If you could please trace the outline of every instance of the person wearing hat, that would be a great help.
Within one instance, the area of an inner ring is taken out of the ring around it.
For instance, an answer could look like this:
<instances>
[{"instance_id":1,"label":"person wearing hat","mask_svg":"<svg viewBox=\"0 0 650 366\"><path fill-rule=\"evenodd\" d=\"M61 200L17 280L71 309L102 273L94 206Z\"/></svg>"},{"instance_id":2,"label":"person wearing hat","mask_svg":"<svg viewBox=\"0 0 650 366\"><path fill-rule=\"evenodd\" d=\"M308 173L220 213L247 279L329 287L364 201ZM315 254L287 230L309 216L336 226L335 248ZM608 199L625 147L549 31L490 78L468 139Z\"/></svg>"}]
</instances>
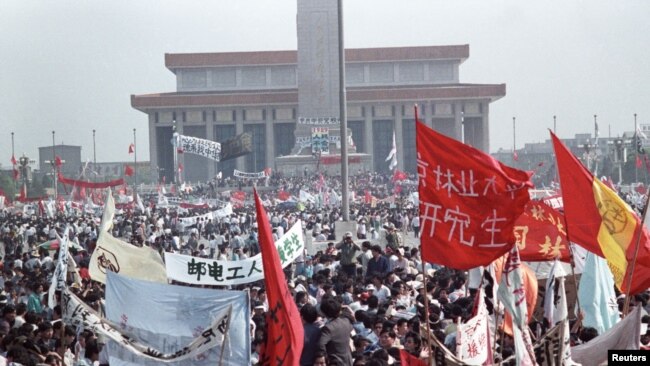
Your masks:
<instances>
[{"instance_id":1,"label":"person wearing hat","mask_svg":"<svg viewBox=\"0 0 650 366\"><path fill-rule=\"evenodd\" d=\"M391 249L394 252L396 252L398 248L402 245L402 239L400 235L397 231L395 226L393 223L389 223L386 228L387 232L386 233L386 243L387 247Z\"/></svg>"},{"instance_id":2,"label":"person wearing hat","mask_svg":"<svg viewBox=\"0 0 650 366\"><path fill-rule=\"evenodd\" d=\"M350 279L356 277L356 258L357 252L361 250L361 249L358 245L354 243L351 232L346 232L343 237L342 241L336 245L336 249L340 250L340 264L343 272L347 274Z\"/></svg>"}]
</instances>

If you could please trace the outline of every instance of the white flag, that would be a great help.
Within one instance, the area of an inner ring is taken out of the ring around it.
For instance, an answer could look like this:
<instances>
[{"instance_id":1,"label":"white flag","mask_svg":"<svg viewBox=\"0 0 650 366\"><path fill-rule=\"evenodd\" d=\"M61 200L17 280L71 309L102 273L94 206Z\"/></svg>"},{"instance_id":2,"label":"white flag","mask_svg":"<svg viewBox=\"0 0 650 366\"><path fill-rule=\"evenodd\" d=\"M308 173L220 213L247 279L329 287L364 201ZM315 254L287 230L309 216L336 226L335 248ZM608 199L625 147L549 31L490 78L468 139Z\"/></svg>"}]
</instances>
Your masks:
<instances>
[{"instance_id":1,"label":"white flag","mask_svg":"<svg viewBox=\"0 0 650 366\"><path fill-rule=\"evenodd\" d=\"M385 160L386 161L390 161L389 165L389 169L392 170L397 166L397 153L396 142L395 131L393 131L392 140L392 148L389 153L389 154Z\"/></svg>"}]
</instances>

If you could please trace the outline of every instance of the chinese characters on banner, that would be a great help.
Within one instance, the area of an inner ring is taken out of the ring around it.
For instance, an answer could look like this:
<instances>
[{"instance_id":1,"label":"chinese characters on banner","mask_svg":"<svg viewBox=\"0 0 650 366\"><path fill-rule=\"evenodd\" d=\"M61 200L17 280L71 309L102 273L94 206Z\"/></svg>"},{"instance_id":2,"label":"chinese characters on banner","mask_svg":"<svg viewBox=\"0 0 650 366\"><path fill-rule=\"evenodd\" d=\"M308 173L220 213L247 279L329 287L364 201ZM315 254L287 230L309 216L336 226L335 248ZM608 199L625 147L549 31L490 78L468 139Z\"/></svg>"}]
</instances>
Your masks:
<instances>
[{"instance_id":1,"label":"chinese characters on banner","mask_svg":"<svg viewBox=\"0 0 650 366\"><path fill-rule=\"evenodd\" d=\"M256 190L254 192L257 220L259 231L259 241L265 274L264 279L266 290L269 310L266 315L267 331L267 338L260 354L259 364L263 366L276 365L287 365L298 366L304 344L304 333L302 321L292 295L288 287L286 278L282 269L280 251L274 247L271 230L267 215Z\"/></svg>"},{"instance_id":2,"label":"chinese characters on banner","mask_svg":"<svg viewBox=\"0 0 650 366\"><path fill-rule=\"evenodd\" d=\"M473 318L469 319L465 324L458 324L456 341L457 345L456 349L458 357L466 363L470 365L481 365L490 358L492 347L489 342L488 311L484 302L483 290L481 288L480 293L477 297L479 302L477 314Z\"/></svg>"},{"instance_id":3,"label":"chinese characters on banner","mask_svg":"<svg viewBox=\"0 0 650 366\"><path fill-rule=\"evenodd\" d=\"M314 127L310 130L312 131L311 139L311 143L312 153L316 153L320 152L323 156L329 154L329 128L323 127Z\"/></svg>"},{"instance_id":4,"label":"chinese characters on banner","mask_svg":"<svg viewBox=\"0 0 650 366\"><path fill-rule=\"evenodd\" d=\"M178 135L178 148L182 150L184 153L188 153L198 155L210 159L217 161L220 161L221 155L221 144L217 142L212 141L189 136L182 135Z\"/></svg>"},{"instance_id":5,"label":"chinese characters on banner","mask_svg":"<svg viewBox=\"0 0 650 366\"><path fill-rule=\"evenodd\" d=\"M550 261L556 259L566 262L570 262L570 251L566 231L564 225L564 218L562 214L548 205L544 201L538 200L531 200L526 206L524 213L517 219L514 229L516 243L520 252L520 256L523 261Z\"/></svg>"},{"instance_id":6,"label":"chinese characters on banner","mask_svg":"<svg viewBox=\"0 0 650 366\"><path fill-rule=\"evenodd\" d=\"M516 219L523 213L526 203L530 200L528 190L532 186L529 173L506 166L481 151L438 133L416 120L417 169L419 181L419 209L421 220L421 238L422 256L424 260L457 269L468 269L487 264L506 253L516 243L513 229Z\"/></svg>"},{"instance_id":7,"label":"chinese characters on banner","mask_svg":"<svg viewBox=\"0 0 650 366\"><path fill-rule=\"evenodd\" d=\"M220 261L212 259L195 257L165 252L165 264L168 278L190 284L205 285L235 285L248 283L264 279L261 254L240 261ZM275 243L282 267L286 267L304 252L305 245L302 230L302 225L300 220Z\"/></svg>"}]
</instances>

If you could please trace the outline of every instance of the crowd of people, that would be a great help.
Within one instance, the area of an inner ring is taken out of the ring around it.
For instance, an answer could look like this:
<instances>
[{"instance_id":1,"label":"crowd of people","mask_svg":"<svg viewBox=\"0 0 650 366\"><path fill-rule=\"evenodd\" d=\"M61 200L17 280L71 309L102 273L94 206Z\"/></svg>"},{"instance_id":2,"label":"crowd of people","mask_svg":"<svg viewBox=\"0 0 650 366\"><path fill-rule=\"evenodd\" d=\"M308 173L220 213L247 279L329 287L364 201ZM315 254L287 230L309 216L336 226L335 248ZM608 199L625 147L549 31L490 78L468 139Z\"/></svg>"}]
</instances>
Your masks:
<instances>
[{"instance_id":1,"label":"crowd of people","mask_svg":"<svg viewBox=\"0 0 650 366\"><path fill-rule=\"evenodd\" d=\"M300 191L340 190L340 180L335 177L304 177L286 178L274 176L269 185L276 189L266 191L262 198L271 203L267 209L275 240L279 238L299 220L303 222L304 235L313 243L326 243L322 250L310 247L285 269L285 275L304 325L304 347L299 365L384 365L400 363L400 349L425 362L435 354L430 354L434 339L454 353L457 323L466 321L472 316L477 288L469 288L467 272L421 262L418 237L420 226L416 203L409 198L418 185L398 185L390 176L373 173L360 175L351 179L351 189L358 199L350 206L350 220L355 223L355 228L336 237L342 214L338 206L324 203L306 203L301 209L279 205L276 195L279 190L297 197ZM62 321L61 306L50 309L45 293L50 286L57 256L55 243L67 226L74 261L80 269L81 285L73 285L72 290L91 307L101 310L104 287L90 278L88 271L89 259L96 246L101 216L92 213L58 214L52 217L25 214L5 208L0 214L1 293L0 298L0 364L29 365L105 365L109 362L101 341L92 331L73 328ZM222 260L241 260L259 253L258 231L254 207L250 202L235 208L233 213L220 219L205 219L188 226L181 218L200 215L210 209L185 210L172 206L160 207L153 196L143 212L137 209L119 211L113 223L112 235L136 246L148 246L162 253L166 251ZM256 364L266 337L265 326L268 307L263 281L234 287L250 291L252 321L255 325L252 337L252 364ZM581 326L578 318L572 320L572 344L586 342L598 335L595 329ZM502 334L495 347L497 362L511 358L514 351L513 339ZM530 324L534 334L542 334L550 326L539 319ZM648 293L635 296L635 305L648 306ZM203 185L194 195L212 195ZM648 344L649 336L645 335L641 342ZM369 203L367 191L374 197Z\"/></svg>"}]
</instances>

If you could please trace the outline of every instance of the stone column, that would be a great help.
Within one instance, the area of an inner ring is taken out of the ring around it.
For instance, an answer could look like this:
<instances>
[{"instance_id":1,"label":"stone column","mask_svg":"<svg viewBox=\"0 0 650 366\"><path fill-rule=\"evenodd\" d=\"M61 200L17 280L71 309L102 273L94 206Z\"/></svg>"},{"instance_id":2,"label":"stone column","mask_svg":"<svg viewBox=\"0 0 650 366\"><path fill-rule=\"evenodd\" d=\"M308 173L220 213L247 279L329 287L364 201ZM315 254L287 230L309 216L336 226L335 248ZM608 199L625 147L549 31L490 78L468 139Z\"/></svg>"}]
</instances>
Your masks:
<instances>
[{"instance_id":1,"label":"stone column","mask_svg":"<svg viewBox=\"0 0 650 366\"><path fill-rule=\"evenodd\" d=\"M183 120L182 116L182 112L176 111L176 131L179 135L183 135L185 122ZM185 182L184 181L184 177L185 163L184 158L185 154L177 154L178 164L183 166L183 171L180 172L178 177L179 179L179 183ZM175 170L178 167L174 167Z\"/></svg>"},{"instance_id":2,"label":"stone column","mask_svg":"<svg viewBox=\"0 0 650 366\"><path fill-rule=\"evenodd\" d=\"M463 115L462 109L463 107L463 103L461 102L455 102L454 105L454 115L455 119L454 128L454 138L458 140L459 141L464 142L462 137L463 137L462 128L463 130L463 125L462 121Z\"/></svg>"},{"instance_id":3,"label":"stone column","mask_svg":"<svg viewBox=\"0 0 650 366\"><path fill-rule=\"evenodd\" d=\"M241 109L237 109L235 112L235 125L236 129L235 134L238 135L244 132L243 122L244 116L244 111ZM245 159L243 155L242 157L240 157L236 158L236 169L243 171L244 169Z\"/></svg>"},{"instance_id":4,"label":"stone column","mask_svg":"<svg viewBox=\"0 0 650 366\"><path fill-rule=\"evenodd\" d=\"M210 141L214 141L214 122L210 119L212 118L206 118L206 139ZM212 161L211 162L208 166L208 180L210 180L215 177L216 173L216 162ZM208 113L207 110L206 113Z\"/></svg>"},{"instance_id":5,"label":"stone column","mask_svg":"<svg viewBox=\"0 0 650 366\"><path fill-rule=\"evenodd\" d=\"M266 160L266 164L265 168L270 167L275 170L275 149L273 129L273 110L270 108L266 108L265 111L265 135L266 152L265 156Z\"/></svg>"},{"instance_id":6,"label":"stone column","mask_svg":"<svg viewBox=\"0 0 650 366\"><path fill-rule=\"evenodd\" d=\"M158 159L157 153L158 149L156 132L155 115L156 111L150 112L149 117L149 126L148 124L149 132L149 145L150 165L153 170L158 168ZM157 170L155 175L160 179L159 172Z\"/></svg>"},{"instance_id":7,"label":"stone column","mask_svg":"<svg viewBox=\"0 0 650 366\"><path fill-rule=\"evenodd\" d=\"M371 159L370 160L370 166L367 168L372 171L374 165L373 142L372 115L372 106L365 106L364 125L364 144L366 147L366 153L370 155Z\"/></svg>"},{"instance_id":8,"label":"stone column","mask_svg":"<svg viewBox=\"0 0 650 366\"><path fill-rule=\"evenodd\" d=\"M489 100L481 101L482 105L482 111L481 109L482 115L482 145L485 152L489 154L490 150L489 143Z\"/></svg>"},{"instance_id":9,"label":"stone column","mask_svg":"<svg viewBox=\"0 0 650 366\"><path fill-rule=\"evenodd\" d=\"M395 113L394 129L395 135L397 159L397 165L396 169L404 170L404 151L403 134L402 123L403 117L401 109L402 105L396 105L397 113Z\"/></svg>"}]
</instances>

